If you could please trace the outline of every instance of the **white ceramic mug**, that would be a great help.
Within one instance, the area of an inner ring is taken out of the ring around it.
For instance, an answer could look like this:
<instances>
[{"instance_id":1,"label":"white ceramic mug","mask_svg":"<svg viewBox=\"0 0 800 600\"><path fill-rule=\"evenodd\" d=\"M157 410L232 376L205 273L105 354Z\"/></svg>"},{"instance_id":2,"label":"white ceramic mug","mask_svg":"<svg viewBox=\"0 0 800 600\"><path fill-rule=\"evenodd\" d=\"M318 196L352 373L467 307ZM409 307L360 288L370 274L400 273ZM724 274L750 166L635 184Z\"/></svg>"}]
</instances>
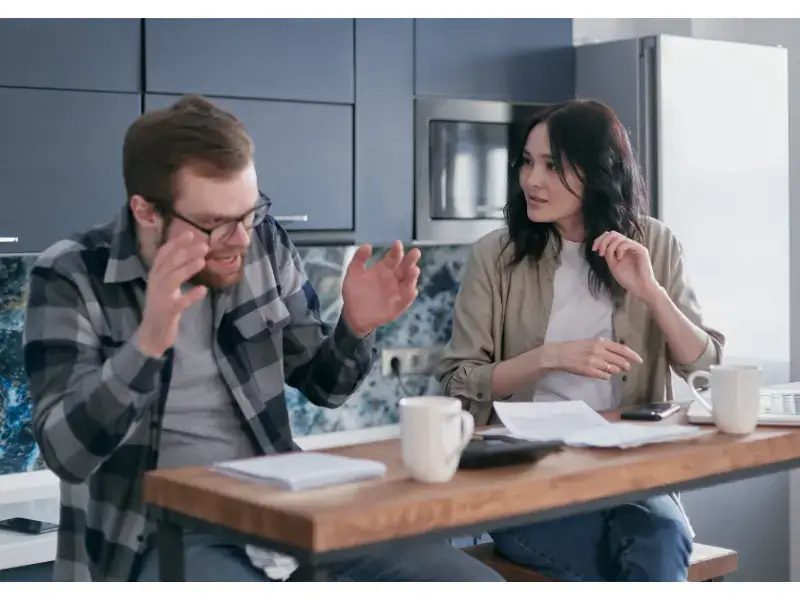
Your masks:
<instances>
[{"instance_id":1,"label":"white ceramic mug","mask_svg":"<svg viewBox=\"0 0 800 600\"><path fill-rule=\"evenodd\" d=\"M696 371L688 377L687 382L694 396L711 414L717 428L724 433L743 435L753 432L757 425L760 407L761 370L758 366L742 365L712 365L709 371ZM710 383L711 403L701 396L695 387L694 382L697 378L706 380Z\"/></svg>"},{"instance_id":2,"label":"white ceramic mug","mask_svg":"<svg viewBox=\"0 0 800 600\"><path fill-rule=\"evenodd\" d=\"M471 414L463 410L461 401L455 398L434 396L405 397L399 402L402 456L403 463L414 479L428 483L442 483L451 480L455 475L460 459L461 453L469 442L474 432L474 420Z\"/></svg>"}]
</instances>

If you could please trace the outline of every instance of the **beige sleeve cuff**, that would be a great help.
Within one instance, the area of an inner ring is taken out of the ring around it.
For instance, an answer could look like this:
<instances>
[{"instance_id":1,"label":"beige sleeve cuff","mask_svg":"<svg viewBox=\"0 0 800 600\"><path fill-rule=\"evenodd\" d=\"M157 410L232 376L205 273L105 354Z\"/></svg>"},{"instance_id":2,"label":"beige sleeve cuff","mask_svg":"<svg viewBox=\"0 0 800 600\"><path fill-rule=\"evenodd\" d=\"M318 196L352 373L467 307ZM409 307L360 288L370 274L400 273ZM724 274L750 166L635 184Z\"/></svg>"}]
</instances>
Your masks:
<instances>
[{"instance_id":1,"label":"beige sleeve cuff","mask_svg":"<svg viewBox=\"0 0 800 600\"><path fill-rule=\"evenodd\" d=\"M720 352L711 335L707 335L707 344L701 356L693 362L688 364L680 364L673 362L673 367L678 375L685 380L694 372L701 370L707 371L713 365L719 363Z\"/></svg>"},{"instance_id":2,"label":"beige sleeve cuff","mask_svg":"<svg viewBox=\"0 0 800 600\"><path fill-rule=\"evenodd\" d=\"M490 419L494 400L498 400L492 392L492 375L496 363L484 363L473 366L463 367L450 379L446 392L450 396L460 398L464 407L475 418L475 425L479 427L487 425Z\"/></svg>"}]
</instances>

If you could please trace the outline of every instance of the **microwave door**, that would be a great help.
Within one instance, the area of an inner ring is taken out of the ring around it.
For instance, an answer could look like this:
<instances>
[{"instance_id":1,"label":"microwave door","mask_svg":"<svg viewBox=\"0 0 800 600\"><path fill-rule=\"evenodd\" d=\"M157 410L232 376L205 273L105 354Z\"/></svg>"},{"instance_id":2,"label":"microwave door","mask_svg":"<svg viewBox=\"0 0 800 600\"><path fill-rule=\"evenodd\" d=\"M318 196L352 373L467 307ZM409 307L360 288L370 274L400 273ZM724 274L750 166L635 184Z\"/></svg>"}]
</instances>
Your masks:
<instances>
[{"instance_id":1,"label":"microwave door","mask_svg":"<svg viewBox=\"0 0 800 600\"><path fill-rule=\"evenodd\" d=\"M439 121L431 123L432 133L432 164L436 167L431 171L434 178L432 187L431 218L436 219L467 219L474 218L478 186L480 179L480 162L478 154L478 139L472 123L464 123Z\"/></svg>"},{"instance_id":2,"label":"microwave door","mask_svg":"<svg viewBox=\"0 0 800 600\"><path fill-rule=\"evenodd\" d=\"M482 218L499 219L503 218L503 209L505 205L508 193L509 127L503 126L486 127L482 132L486 139L483 145L484 151L482 155L482 176L481 201L476 208L477 217Z\"/></svg>"},{"instance_id":3,"label":"microwave door","mask_svg":"<svg viewBox=\"0 0 800 600\"><path fill-rule=\"evenodd\" d=\"M503 214L509 192L509 158L517 148L516 138L520 128L541 105L520 105L501 102L436 98L416 98L415 103L415 238L417 242L470 243L493 230L504 227Z\"/></svg>"}]
</instances>

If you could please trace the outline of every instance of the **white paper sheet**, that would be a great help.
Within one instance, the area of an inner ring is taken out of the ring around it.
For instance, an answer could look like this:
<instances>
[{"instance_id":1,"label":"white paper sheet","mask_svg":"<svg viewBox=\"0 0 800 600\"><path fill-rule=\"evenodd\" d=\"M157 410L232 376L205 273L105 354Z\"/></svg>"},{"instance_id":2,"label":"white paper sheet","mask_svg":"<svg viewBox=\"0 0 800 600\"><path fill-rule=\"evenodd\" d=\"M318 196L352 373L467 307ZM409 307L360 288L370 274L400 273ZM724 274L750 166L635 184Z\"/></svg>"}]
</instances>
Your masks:
<instances>
[{"instance_id":1,"label":"white paper sheet","mask_svg":"<svg viewBox=\"0 0 800 600\"><path fill-rule=\"evenodd\" d=\"M580 446L614 448L630 448L647 444L668 442L694 437L703 433L701 428L693 426L647 423L609 422L581 400L565 402L521 403L495 402L494 408L502 423L512 436L533 441L563 440L568 446Z\"/></svg>"},{"instance_id":2,"label":"white paper sheet","mask_svg":"<svg viewBox=\"0 0 800 600\"><path fill-rule=\"evenodd\" d=\"M294 491L311 489L377 478L385 475L387 469L384 463L373 460L351 458L320 452L300 452L296 453L276 454L252 458L215 463L211 468L231 476L243 478L259 483L263 483Z\"/></svg>"},{"instance_id":3,"label":"white paper sheet","mask_svg":"<svg viewBox=\"0 0 800 600\"><path fill-rule=\"evenodd\" d=\"M606 448L633 448L648 444L671 442L694 437L704 433L701 428L693 426L657 424L639 424L620 422L615 422L603 427L597 427L590 430L579 431L569 435L564 441L567 445Z\"/></svg>"},{"instance_id":4,"label":"white paper sheet","mask_svg":"<svg viewBox=\"0 0 800 600\"><path fill-rule=\"evenodd\" d=\"M510 431L513 436L534 441L542 441L563 439L572 433L600 426L608 425L608 421L582 401L571 401L567 402L494 402L494 408L503 425Z\"/></svg>"}]
</instances>

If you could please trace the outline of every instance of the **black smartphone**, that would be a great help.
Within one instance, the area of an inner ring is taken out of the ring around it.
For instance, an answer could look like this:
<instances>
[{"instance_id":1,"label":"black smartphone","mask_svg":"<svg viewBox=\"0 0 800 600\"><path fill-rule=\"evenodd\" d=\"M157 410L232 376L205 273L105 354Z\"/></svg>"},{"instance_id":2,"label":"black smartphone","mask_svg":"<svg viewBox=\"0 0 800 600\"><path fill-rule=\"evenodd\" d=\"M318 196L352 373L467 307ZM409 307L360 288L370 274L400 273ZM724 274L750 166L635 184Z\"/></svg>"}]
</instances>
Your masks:
<instances>
[{"instance_id":1,"label":"black smartphone","mask_svg":"<svg viewBox=\"0 0 800 600\"><path fill-rule=\"evenodd\" d=\"M25 518L18 517L4 520L0 520L0 529L4 529L20 533L33 534L41 534L58 530L58 524Z\"/></svg>"},{"instance_id":2,"label":"black smartphone","mask_svg":"<svg viewBox=\"0 0 800 600\"><path fill-rule=\"evenodd\" d=\"M654 404L627 409L621 413L620 418L624 420L651 421L660 421L680 411L680 406L673 403L656 403Z\"/></svg>"}]
</instances>

